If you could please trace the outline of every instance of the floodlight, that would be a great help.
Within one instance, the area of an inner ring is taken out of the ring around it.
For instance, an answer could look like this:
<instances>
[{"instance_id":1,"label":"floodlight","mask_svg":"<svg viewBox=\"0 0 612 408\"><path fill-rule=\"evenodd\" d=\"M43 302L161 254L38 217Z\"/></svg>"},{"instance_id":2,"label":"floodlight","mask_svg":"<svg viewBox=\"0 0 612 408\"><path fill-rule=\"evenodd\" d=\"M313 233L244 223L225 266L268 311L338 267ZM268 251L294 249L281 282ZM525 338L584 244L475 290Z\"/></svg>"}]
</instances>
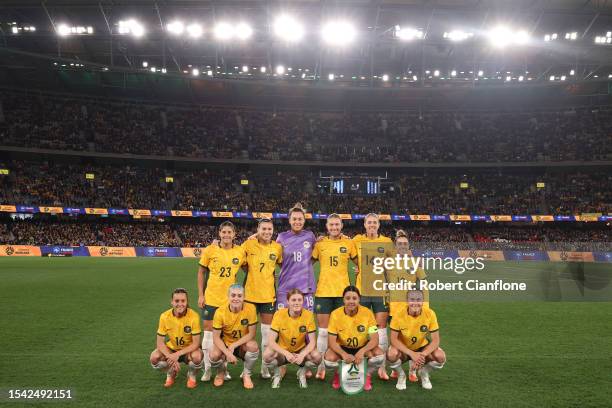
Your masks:
<instances>
[{"instance_id":1,"label":"floodlight","mask_svg":"<svg viewBox=\"0 0 612 408\"><path fill-rule=\"evenodd\" d=\"M281 15L275 20L274 25L274 31L277 36L282 39L289 42L295 42L300 41L304 34L304 29L302 25L292 17L287 15Z\"/></svg>"},{"instance_id":2,"label":"floodlight","mask_svg":"<svg viewBox=\"0 0 612 408\"><path fill-rule=\"evenodd\" d=\"M353 41L356 36L356 31L354 27L349 23L345 21L328 22L323 28L322 33L323 40L327 43L331 45L337 46L341 46L346 45Z\"/></svg>"}]
</instances>

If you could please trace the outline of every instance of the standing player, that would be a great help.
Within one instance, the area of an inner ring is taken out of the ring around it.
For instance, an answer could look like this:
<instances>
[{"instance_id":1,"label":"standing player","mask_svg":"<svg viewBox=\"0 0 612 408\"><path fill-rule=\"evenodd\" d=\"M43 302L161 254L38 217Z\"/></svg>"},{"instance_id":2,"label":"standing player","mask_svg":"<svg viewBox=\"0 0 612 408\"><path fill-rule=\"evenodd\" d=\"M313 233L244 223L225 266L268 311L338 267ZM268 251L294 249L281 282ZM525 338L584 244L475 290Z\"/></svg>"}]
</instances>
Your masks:
<instances>
[{"instance_id":1,"label":"standing player","mask_svg":"<svg viewBox=\"0 0 612 408\"><path fill-rule=\"evenodd\" d=\"M216 311L213 322L213 346L210 354L211 366L217 369L217 374L214 380L214 385L218 387L223 385L225 377L226 368L224 362L236 364L238 357L244 361L242 377L244 389L250 389L254 387L251 378L252 369L259 355L259 350L255 340L257 320L256 310L254 305L244 302L244 287L239 284L232 284L228 290L228 297L229 301Z\"/></svg>"},{"instance_id":2,"label":"standing player","mask_svg":"<svg viewBox=\"0 0 612 408\"><path fill-rule=\"evenodd\" d=\"M356 283L356 287L362 291L362 279L360 269L363 261L371 263L373 259L362 259L362 245L369 243L392 243L391 239L378 233L380 226L379 216L374 213L368 213L364 219L364 226L367 233L356 235L353 239L357 250L358 256ZM388 314L389 311L388 306L385 302L383 297L364 297L361 300L362 306L368 307L374 312L377 324L380 346L385 352L388 348L387 326ZM379 378L388 381L389 377L385 370L384 361L378 372Z\"/></svg>"},{"instance_id":3,"label":"standing player","mask_svg":"<svg viewBox=\"0 0 612 408\"><path fill-rule=\"evenodd\" d=\"M219 307L227 302L227 290L235 282L237 273L244 261L244 253L243 248L234 244L236 230L233 223L226 221L219 226L220 245L210 245L204 249L199 263L198 276L198 287L199 293L198 304L201 309L204 333L202 343L205 366L202 381L209 381L211 376L210 359L208 355L213 343L212 324L215 312Z\"/></svg>"},{"instance_id":4,"label":"standing player","mask_svg":"<svg viewBox=\"0 0 612 408\"><path fill-rule=\"evenodd\" d=\"M188 364L187 388L196 388L196 371L201 368L203 354L199 348L201 332L200 318L196 312L188 307L188 295L186 289L178 288L172 292L171 302L172 308L161 314L158 328L156 349L150 354L150 362L153 368L168 372L164 386L167 388L172 386L179 371L181 362Z\"/></svg>"},{"instance_id":5,"label":"standing player","mask_svg":"<svg viewBox=\"0 0 612 408\"><path fill-rule=\"evenodd\" d=\"M299 202L288 212L291 229L278 235L277 242L283 246L283 260L281 266L281 272L279 278L277 294L277 308L283 308L287 293L291 290L297 288L304 294L304 307L311 311L313 307L313 295L315 287L315 282L313 268L311 260L313 248L316 240L314 234L310 231L304 230L306 211Z\"/></svg>"},{"instance_id":6,"label":"standing player","mask_svg":"<svg viewBox=\"0 0 612 408\"><path fill-rule=\"evenodd\" d=\"M245 284L245 301L254 305L261 320L261 350L265 350L267 345L270 331L270 326L275 309L276 294L275 281L275 271L276 265L281 263L283 258L281 245L276 242L272 241L273 229L273 222L269 219L261 219L258 223L256 239L248 239L242 244L245 254L245 261L247 265ZM261 372L262 378L270 378L270 372L263 363L263 355Z\"/></svg>"},{"instance_id":7,"label":"standing player","mask_svg":"<svg viewBox=\"0 0 612 408\"><path fill-rule=\"evenodd\" d=\"M408 292L408 307L401 310L396 311L391 322L391 346L388 351L387 356L391 368L398 373L397 389L402 390L406 389L406 376L401 366L403 362L409 360L410 370L418 370L421 377L421 384L424 389L431 389L432 385L429 376L432 369L442 369L446 360L446 356L440 345L439 327L435 313L430 307L423 307L423 292L417 290ZM410 381L417 381L416 376ZM432 340L427 340L428 335Z\"/></svg>"},{"instance_id":8,"label":"standing player","mask_svg":"<svg viewBox=\"0 0 612 408\"><path fill-rule=\"evenodd\" d=\"M374 315L371 310L360 305L360 291L354 286L347 286L343 292L343 298L344 306L332 311L329 321L329 347L324 357L326 367L334 371L334 377L332 385L334 389L340 388L340 381L337 371L338 361L342 360L346 363L360 363L364 358L368 358L368 366L364 390L368 391L372 390L371 379L371 373L379 367L385 359L384 352L378 345L378 332Z\"/></svg>"},{"instance_id":9,"label":"standing player","mask_svg":"<svg viewBox=\"0 0 612 408\"><path fill-rule=\"evenodd\" d=\"M419 281L426 279L426 274L423 268L418 267L413 275L405 270L393 270L387 271L388 280L391 282L399 282L403 279L409 282L411 282L418 286ZM403 256L409 254L409 243L408 236L404 230L400 230L396 231L395 244L396 253ZM407 302L403 300L396 300L398 301L391 300L389 303L389 316L392 318L396 310L397 310L407 307ZM402 298L404 299L407 297L403 293ZM427 301L424 306L428 306ZM413 268L410 264L409 267Z\"/></svg>"},{"instance_id":10,"label":"standing player","mask_svg":"<svg viewBox=\"0 0 612 408\"><path fill-rule=\"evenodd\" d=\"M279 367L289 363L298 365L297 377L300 388L307 388L306 371L305 367L314 368L321 362L321 355L315 348L315 329L313 314L308 310L303 308L303 295L299 289L293 289L287 295L287 308L278 310L274 315L272 322L268 345L263 355L263 359L269 370L274 370L274 375L271 388L280 388L281 375Z\"/></svg>"},{"instance_id":11,"label":"standing player","mask_svg":"<svg viewBox=\"0 0 612 408\"><path fill-rule=\"evenodd\" d=\"M343 305L343 289L350 285L349 274L349 260L357 258L357 251L352 241L342 235L343 222L338 214L330 214L327 219L326 225L328 236L317 241L311 256L319 261L320 269L315 298L315 308L318 326L317 349L323 356L328 348L328 326L330 313ZM325 365L321 364L317 372L316 378L325 380Z\"/></svg>"}]
</instances>

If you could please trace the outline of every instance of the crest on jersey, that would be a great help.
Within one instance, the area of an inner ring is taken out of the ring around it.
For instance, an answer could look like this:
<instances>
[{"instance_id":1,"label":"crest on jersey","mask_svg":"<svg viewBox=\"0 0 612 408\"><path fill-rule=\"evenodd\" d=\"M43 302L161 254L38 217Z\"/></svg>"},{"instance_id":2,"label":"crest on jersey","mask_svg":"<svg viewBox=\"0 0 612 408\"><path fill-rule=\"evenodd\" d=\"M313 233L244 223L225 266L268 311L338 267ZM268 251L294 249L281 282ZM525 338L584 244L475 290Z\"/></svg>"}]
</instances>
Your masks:
<instances>
[{"instance_id":1,"label":"crest on jersey","mask_svg":"<svg viewBox=\"0 0 612 408\"><path fill-rule=\"evenodd\" d=\"M191 333L192 329L191 326L188 325L184 327L184 332L187 333Z\"/></svg>"},{"instance_id":2,"label":"crest on jersey","mask_svg":"<svg viewBox=\"0 0 612 408\"><path fill-rule=\"evenodd\" d=\"M341 247L339 248L340 252L341 253L347 253L347 248L345 247Z\"/></svg>"},{"instance_id":3,"label":"crest on jersey","mask_svg":"<svg viewBox=\"0 0 612 408\"><path fill-rule=\"evenodd\" d=\"M420 327L420 331L423 332L427 332L428 330L428 329L427 325L421 325Z\"/></svg>"},{"instance_id":4,"label":"crest on jersey","mask_svg":"<svg viewBox=\"0 0 612 408\"><path fill-rule=\"evenodd\" d=\"M299 332L301 333L305 333L307 330L306 326L303 325L299 327Z\"/></svg>"},{"instance_id":5,"label":"crest on jersey","mask_svg":"<svg viewBox=\"0 0 612 408\"><path fill-rule=\"evenodd\" d=\"M235 265L239 264L239 259L237 258L233 258L232 261L233 264Z\"/></svg>"},{"instance_id":6,"label":"crest on jersey","mask_svg":"<svg viewBox=\"0 0 612 408\"><path fill-rule=\"evenodd\" d=\"M241 325L246 326L247 326L249 322L248 323L248 319L242 319L241 321Z\"/></svg>"},{"instance_id":7,"label":"crest on jersey","mask_svg":"<svg viewBox=\"0 0 612 408\"><path fill-rule=\"evenodd\" d=\"M361 325L360 324L357 328L358 332L362 332L361 333L365 332L365 326Z\"/></svg>"},{"instance_id":8,"label":"crest on jersey","mask_svg":"<svg viewBox=\"0 0 612 408\"><path fill-rule=\"evenodd\" d=\"M276 258L277 258L275 254L271 253L269 256L269 259L272 260L276 260Z\"/></svg>"},{"instance_id":9,"label":"crest on jersey","mask_svg":"<svg viewBox=\"0 0 612 408\"><path fill-rule=\"evenodd\" d=\"M386 252L385 251L384 247L379 247L378 246L377 251L382 254L382 253Z\"/></svg>"},{"instance_id":10,"label":"crest on jersey","mask_svg":"<svg viewBox=\"0 0 612 408\"><path fill-rule=\"evenodd\" d=\"M308 248L310 248L310 242L306 241L304 242L303 243L303 247L307 249Z\"/></svg>"}]
</instances>

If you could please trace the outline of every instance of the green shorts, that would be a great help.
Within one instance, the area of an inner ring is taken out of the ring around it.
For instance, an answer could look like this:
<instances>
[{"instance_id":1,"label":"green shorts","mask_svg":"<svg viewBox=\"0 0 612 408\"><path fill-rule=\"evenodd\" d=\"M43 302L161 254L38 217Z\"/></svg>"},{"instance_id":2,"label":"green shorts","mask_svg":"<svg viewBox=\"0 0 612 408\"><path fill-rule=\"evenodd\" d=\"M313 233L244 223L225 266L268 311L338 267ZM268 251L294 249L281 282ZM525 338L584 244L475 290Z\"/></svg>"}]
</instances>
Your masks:
<instances>
[{"instance_id":1,"label":"green shorts","mask_svg":"<svg viewBox=\"0 0 612 408\"><path fill-rule=\"evenodd\" d=\"M320 314L331 314L332 311L344 305L343 301L343 297L315 297L315 313Z\"/></svg>"},{"instance_id":2,"label":"green shorts","mask_svg":"<svg viewBox=\"0 0 612 408\"><path fill-rule=\"evenodd\" d=\"M254 305L258 314L274 314L276 310L275 306L275 302L265 303L259 303L247 301L244 302L246 302Z\"/></svg>"},{"instance_id":3,"label":"green shorts","mask_svg":"<svg viewBox=\"0 0 612 408\"><path fill-rule=\"evenodd\" d=\"M350 348L343 346L341 346L342 350L349 354L354 355L362 348Z\"/></svg>"},{"instance_id":4,"label":"green shorts","mask_svg":"<svg viewBox=\"0 0 612 408\"><path fill-rule=\"evenodd\" d=\"M201 309L201 314L202 320L208 321L212 321L214 317L214 315L218 307L213 306L209 305L205 305L205 307Z\"/></svg>"},{"instance_id":5,"label":"green shorts","mask_svg":"<svg viewBox=\"0 0 612 408\"><path fill-rule=\"evenodd\" d=\"M389 305L384 302L384 297L377 297L363 296L360 300L360 305L371 309L375 313L383 313L381 312L389 313Z\"/></svg>"}]
</instances>

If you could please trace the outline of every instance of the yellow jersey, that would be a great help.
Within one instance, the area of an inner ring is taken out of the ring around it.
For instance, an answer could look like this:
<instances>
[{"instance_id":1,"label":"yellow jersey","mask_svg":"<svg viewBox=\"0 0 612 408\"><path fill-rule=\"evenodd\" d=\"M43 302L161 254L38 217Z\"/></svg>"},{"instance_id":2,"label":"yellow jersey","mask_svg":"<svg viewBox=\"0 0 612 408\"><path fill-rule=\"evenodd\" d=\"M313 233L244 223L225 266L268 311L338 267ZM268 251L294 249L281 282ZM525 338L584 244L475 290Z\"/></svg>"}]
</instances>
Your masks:
<instances>
[{"instance_id":1,"label":"yellow jersey","mask_svg":"<svg viewBox=\"0 0 612 408\"><path fill-rule=\"evenodd\" d=\"M342 346L353 349L358 349L364 346L368 343L370 334L377 333L377 327L375 318L373 313L369 308L359 305L357 313L353 316L347 315L343 306L333 311L330 316L328 328L328 334L337 336L338 343Z\"/></svg>"},{"instance_id":2,"label":"yellow jersey","mask_svg":"<svg viewBox=\"0 0 612 408\"><path fill-rule=\"evenodd\" d=\"M414 317L409 315L407 307L395 312L390 324L390 329L400 333L399 338L405 346L411 350L416 350L429 344L428 335L439 330L439 326L435 312L430 307L422 307L421 315Z\"/></svg>"},{"instance_id":3,"label":"yellow jersey","mask_svg":"<svg viewBox=\"0 0 612 408\"><path fill-rule=\"evenodd\" d=\"M198 313L188 307L186 313L182 316L178 317L173 314L173 309L169 309L160 315L159 323L157 331L157 335L167 337L166 346L173 351L178 351L192 344L192 336L201 334L201 328L200 317Z\"/></svg>"},{"instance_id":4,"label":"yellow jersey","mask_svg":"<svg viewBox=\"0 0 612 408\"><path fill-rule=\"evenodd\" d=\"M268 244L261 243L256 239L248 239L242 245L245 255L245 264L249 264L246 272L245 287L245 300L254 303L270 303L276 301L275 276L276 265L282 263L282 246L274 241Z\"/></svg>"},{"instance_id":5,"label":"yellow jersey","mask_svg":"<svg viewBox=\"0 0 612 408\"><path fill-rule=\"evenodd\" d=\"M278 335L277 343L284 349L290 352L296 352L305 347L307 338L309 333L314 333L316 330L313 313L306 309L303 309L300 315L296 317L291 317L288 308L276 311L273 317L271 325L271 330L275 331Z\"/></svg>"},{"instance_id":6,"label":"yellow jersey","mask_svg":"<svg viewBox=\"0 0 612 408\"><path fill-rule=\"evenodd\" d=\"M377 238L373 239L368 238L366 234L357 234L352 240L355 245L357 251L358 261L359 274L357 276L355 285L361 292L362 288L362 262L362 256L361 245L364 243L392 243L391 239L383 235L379 234ZM372 259L364 259L368 263L372 263Z\"/></svg>"},{"instance_id":7,"label":"yellow jersey","mask_svg":"<svg viewBox=\"0 0 612 408\"><path fill-rule=\"evenodd\" d=\"M399 283L402 279L406 281L415 283L417 280L424 280L427 276L424 269L418 266L414 274L411 274L412 264L410 261L409 264L410 270L398 269L395 268L387 271L387 282ZM402 308L407 306L407 301L403 300L396 300L399 299L405 299L408 291L401 291L401 293L391 293L389 305L389 316L393 316L394 313ZM426 301L424 306L429 306L428 297L428 291L423 291Z\"/></svg>"},{"instance_id":8,"label":"yellow jersey","mask_svg":"<svg viewBox=\"0 0 612 408\"><path fill-rule=\"evenodd\" d=\"M229 288L236 280L237 273L244 261L244 251L242 247L238 246L234 246L229 249L224 249L216 245L211 245L205 248L199 261L199 265L208 268L208 274L206 279L205 300L206 304L215 307L219 307L227 301L227 292Z\"/></svg>"},{"instance_id":9,"label":"yellow jersey","mask_svg":"<svg viewBox=\"0 0 612 408\"><path fill-rule=\"evenodd\" d=\"M256 310L255 306L249 303L244 303L242 310L236 313L232 312L229 303L226 303L216 310L213 320L213 330L221 330L221 337L226 346L228 346L237 341L248 334L248 327L258 323Z\"/></svg>"},{"instance_id":10,"label":"yellow jersey","mask_svg":"<svg viewBox=\"0 0 612 408\"><path fill-rule=\"evenodd\" d=\"M350 239L346 238L333 239L326 237L314 244L312 257L319 260L320 269L315 296L320 297L341 297L344 289L350 285L349 274L349 260L357 257L357 252L354 244Z\"/></svg>"}]
</instances>

